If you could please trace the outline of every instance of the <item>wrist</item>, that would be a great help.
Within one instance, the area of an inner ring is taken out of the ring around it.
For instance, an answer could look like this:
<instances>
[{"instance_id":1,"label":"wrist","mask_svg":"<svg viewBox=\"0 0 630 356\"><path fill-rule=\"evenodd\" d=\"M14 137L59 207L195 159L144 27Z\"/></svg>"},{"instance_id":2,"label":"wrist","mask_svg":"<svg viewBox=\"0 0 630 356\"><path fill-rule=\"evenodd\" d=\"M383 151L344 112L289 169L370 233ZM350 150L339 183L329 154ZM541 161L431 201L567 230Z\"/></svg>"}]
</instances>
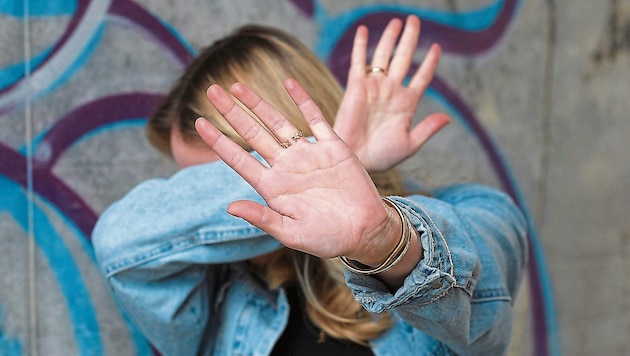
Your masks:
<instances>
[{"instance_id":1,"label":"wrist","mask_svg":"<svg viewBox=\"0 0 630 356\"><path fill-rule=\"evenodd\" d=\"M367 250L371 253L354 260L345 256L338 257L344 265L353 272L361 274L376 274L384 272L392 268L402 260L407 252L412 241L417 235L415 228L406 215L388 198L382 198L387 212L388 217L383 228L379 230L378 236L374 236L369 240L381 242L377 248L372 244Z\"/></svg>"}]
</instances>

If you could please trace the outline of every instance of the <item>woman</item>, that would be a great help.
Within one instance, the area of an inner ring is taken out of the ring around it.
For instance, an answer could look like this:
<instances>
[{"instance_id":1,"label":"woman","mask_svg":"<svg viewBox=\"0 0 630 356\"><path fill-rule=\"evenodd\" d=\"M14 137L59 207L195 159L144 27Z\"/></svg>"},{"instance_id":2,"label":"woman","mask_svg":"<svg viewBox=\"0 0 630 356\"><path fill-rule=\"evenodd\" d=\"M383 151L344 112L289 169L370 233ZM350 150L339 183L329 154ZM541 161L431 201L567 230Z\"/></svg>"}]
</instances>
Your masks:
<instances>
[{"instance_id":1,"label":"woman","mask_svg":"<svg viewBox=\"0 0 630 356\"><path fill-rule=\"evenodd\" d=\"M394 168L449 121L443 114L433 114L411 129L415 108L429 83L439 59L439 47L433 46L407 86L403 86L419 35L419 20L410 16L399 40L403 22L393 19L384 32L366 73L367 28L357 29L345 96L323 65L302 44L285 33L261 27L244 28L209 47L193 62L149 124L149 137L156 146L171 154L182 169L170 179L145 181L105 211L95 228L93 239L98 260L117 300L147 337L164 354L252 355L306 353L400 355L447 354L500 354L505 352L510 334L512 296L516 294L524 262L525 244L523 217L508 197L490 188L473 185L457 185L432 191L431 196L382 197L367 174L387 172L387 188L400 189Z\"/></svg>"}]
</instances>

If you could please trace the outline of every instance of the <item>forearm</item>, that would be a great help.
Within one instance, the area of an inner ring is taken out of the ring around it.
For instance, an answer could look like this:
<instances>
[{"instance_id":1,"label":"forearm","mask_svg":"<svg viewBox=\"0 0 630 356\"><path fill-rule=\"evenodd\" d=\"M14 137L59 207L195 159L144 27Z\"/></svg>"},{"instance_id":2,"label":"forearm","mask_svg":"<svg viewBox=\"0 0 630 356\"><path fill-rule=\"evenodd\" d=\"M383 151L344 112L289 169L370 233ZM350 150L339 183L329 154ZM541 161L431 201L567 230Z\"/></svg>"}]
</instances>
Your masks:
<instances>
[{"instance_id":1,"label":"forearm","mask_svg":"<svg viewBox=\"0 0 630 356\"><path fill-rule=\"evenodd\" d=\"M447 193L442 196L446 201L427 198L410 198L414 201L401 201L404 210L417 228L423 251L423 257L403 281L401 287L393 290L382 279L347 273L348 284L354 290L358 300L370 311L377 312L394 309L410 324L444 343L457 352L469 353L473 350L498 350L508 343L511 320L511 304L524 264L524 224L522 218L510 200L491 189L455 189L456 193Z\"/></svg>"},{"instance_id":2,"label":"forearm","mask_svg":"<svg viewBox=\"0 0 630 356\"><path fill-rule=\"evenodd\" d=\"M102 214L93 232L92 241L98 264L120 306L156 347L165 354L195 354L201 338L210 337L204 334L204 328L211 316L209 312L217 286L220 282L222 263L239 261L275 250L281 246L278 242L244 221L227 214L226 207L235 197L227 193L243 198L259 199L253 190L222 164L210 164L182 170L170 179L155 179L140 184Z\"/></svg>"},{"instance_id":3,"label":"forearm","mask_svg":"<svg viewBox=\"0 0 630 356\"><path fill-rule=\"evenodd\" d=\"M205 263L220 263L243 259L267 252L280 246L277 242L252 225L227 213L227 206L235 199L262 200L256 192L237 175L221 162L193 167L180 171L169 179L154 179L141 183L101 214L92 234L92 240L97 260L104 274L109 275L116 273L127 266L136 266L155 259L187 250L195 249L199 251Z\"/></svg>"},{"instance_id":4,"label":"forearm","mask_svg":"<svg viewBox=\"0 0 630 356\"><path fill-rule=\"evenodd\" d=\"M207 268L201 265L187 266L180 264L170 264L150 267L153 273L147 273L147 269L137 270L128 270L109 277L107 282L117 303L124 313L156 349L165 355L190 355L197 354L197 350L203 339L213 337L213 335L205 335L204 331L213 311L212 308L215 292L222 274L219 266Z\"/></svg>"}]
</instances>

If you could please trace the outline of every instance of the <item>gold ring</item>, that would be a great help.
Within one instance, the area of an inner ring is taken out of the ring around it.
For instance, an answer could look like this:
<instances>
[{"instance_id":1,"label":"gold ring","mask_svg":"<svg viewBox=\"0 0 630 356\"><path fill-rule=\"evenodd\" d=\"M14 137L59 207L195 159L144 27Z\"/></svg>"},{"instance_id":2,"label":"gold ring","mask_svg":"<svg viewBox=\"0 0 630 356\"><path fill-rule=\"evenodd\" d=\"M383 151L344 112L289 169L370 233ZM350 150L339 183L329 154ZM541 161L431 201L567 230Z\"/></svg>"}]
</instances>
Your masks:
<instances>
[{"instance_id":1,"label":"gold ring","mask_svg":"<svg viewBox=\"0 0 630 356\"><path fill-rule=\"evenodd\" d=\"M304 136L303 132L302 130L298 130L292 137L293 141L295 142L299 141L297 140Z\"/></svg>"},{"instance_id":2,"label":"gold ring","mask_svg":"<svg viewBox=\"0 0 630 356\"><path fill-rule=\"evenodd\" d=\"M291 146L291 143L287 140L288 141L280 142L279 141L280 146L284 149L286 149Z\"/></svg>"},{"instance_id":3,"label":"gold ring","mask_svg":"<svg viewBox=\"0 0 630 356\"><path fill-rule=\"evenodd\" d=\"M369 66L366 70L366 74L377 73L387 75L388 73L387 69L381 67L373 66Z\"/></svg>"}]
</instances>

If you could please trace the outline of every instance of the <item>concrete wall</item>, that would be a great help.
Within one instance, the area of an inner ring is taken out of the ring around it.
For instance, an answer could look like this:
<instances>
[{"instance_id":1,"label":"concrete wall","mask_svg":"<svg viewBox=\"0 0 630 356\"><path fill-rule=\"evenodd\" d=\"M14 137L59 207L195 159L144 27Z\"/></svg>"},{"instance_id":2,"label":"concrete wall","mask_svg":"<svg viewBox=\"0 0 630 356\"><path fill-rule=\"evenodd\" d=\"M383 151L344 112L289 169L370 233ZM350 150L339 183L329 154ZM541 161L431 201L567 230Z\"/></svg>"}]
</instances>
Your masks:
<instances>
[{"instance_id":1,"label":"concrete wall","mask_svg":"<svg viewBox=\"0 0 630 356\"><path fill-rule=\"evenodd\" d=\"M0 1L0 355L152 355L150 346L121 315L95 267L89 235L98 214L137 183L150 177L170 175L176 169L170 161L154 152L143 136L144 120L182 68L200 48L242 24L254 22L277 26L295 33L339 74L347 66L348 42L344 42L356 21L370 22L373 31L379 31L393 14L415 13L423 19L423 39L441 43L445 51L439 73L418 114L442 109L454 116L454 122L402 168L410 175L434 185L464 180L484 182L507 190L525 210L530 222L530 267L518 303L512 354L630 355L630 215L630 99L630 0L585 1L553 0L432 0L428 1L286 0L175 1L171 0L19 1ZM424 41L418 59L427 47Z\"/></svg>"}]
</instances>

